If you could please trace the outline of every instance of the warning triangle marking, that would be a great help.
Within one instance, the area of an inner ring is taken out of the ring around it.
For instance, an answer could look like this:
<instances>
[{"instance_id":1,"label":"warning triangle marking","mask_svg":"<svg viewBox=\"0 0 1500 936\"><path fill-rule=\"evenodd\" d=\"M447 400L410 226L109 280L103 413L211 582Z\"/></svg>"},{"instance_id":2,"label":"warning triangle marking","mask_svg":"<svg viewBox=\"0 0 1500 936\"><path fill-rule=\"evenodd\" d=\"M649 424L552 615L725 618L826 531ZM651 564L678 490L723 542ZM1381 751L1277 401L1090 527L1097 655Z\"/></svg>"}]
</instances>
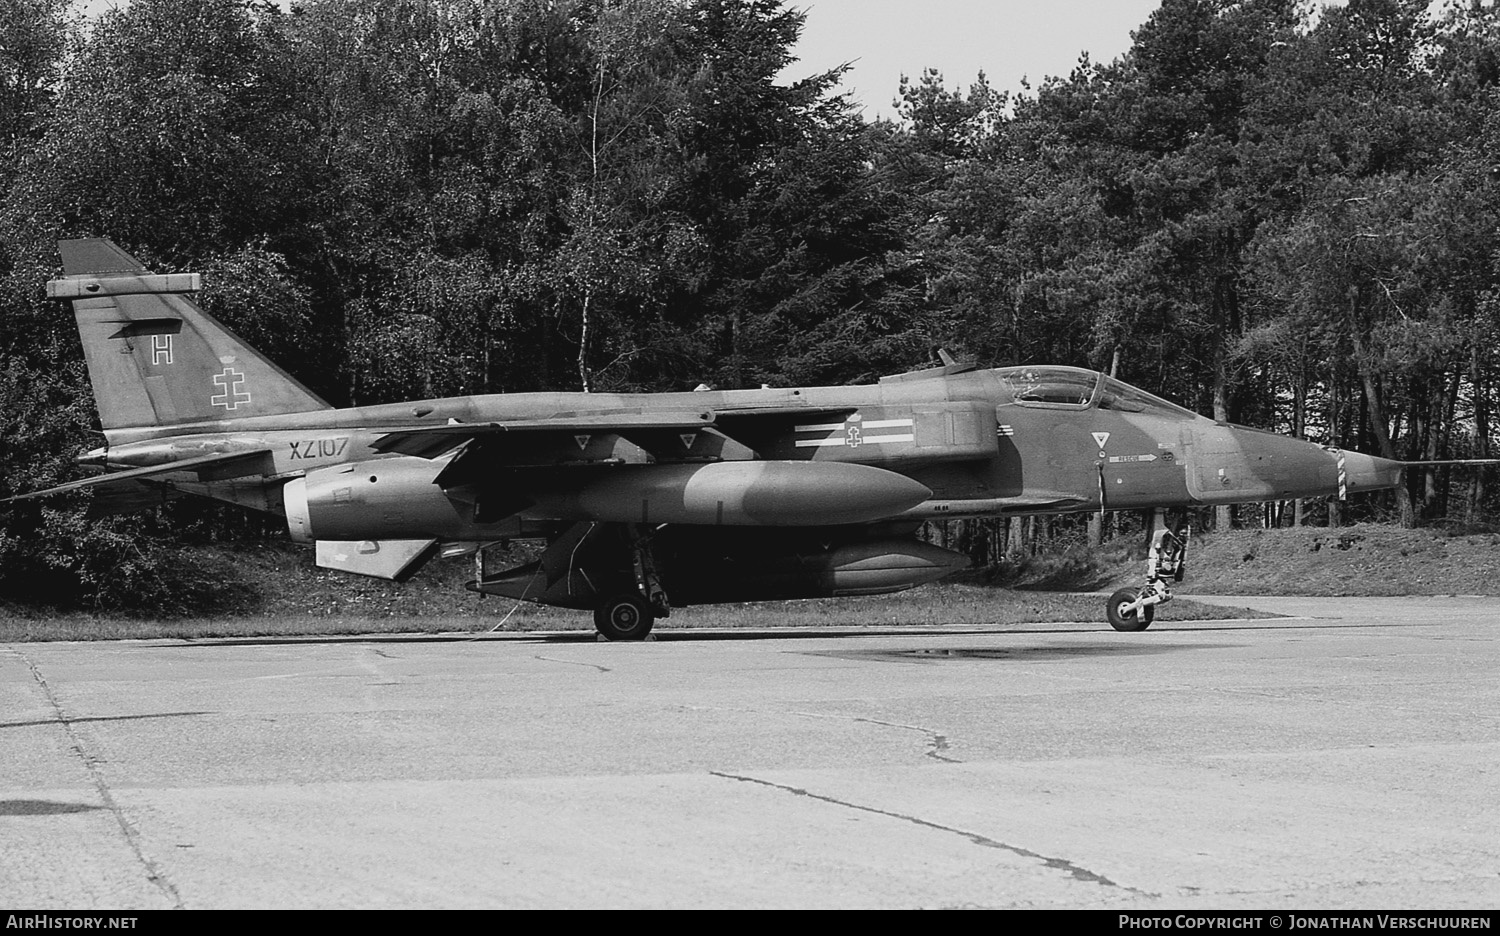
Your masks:
<instances>
[{"instance_id":1,"label":"warning triangle marking","mask_svg":"<svg viewBox=\"0 0 1500 936\"><path fill-rule=\"evenodd\" d=\"M1102 449L1104 448L1110 436L1110 432L1093 432L1092 435L1098 447Z\"/></svg>"}]
</instances>

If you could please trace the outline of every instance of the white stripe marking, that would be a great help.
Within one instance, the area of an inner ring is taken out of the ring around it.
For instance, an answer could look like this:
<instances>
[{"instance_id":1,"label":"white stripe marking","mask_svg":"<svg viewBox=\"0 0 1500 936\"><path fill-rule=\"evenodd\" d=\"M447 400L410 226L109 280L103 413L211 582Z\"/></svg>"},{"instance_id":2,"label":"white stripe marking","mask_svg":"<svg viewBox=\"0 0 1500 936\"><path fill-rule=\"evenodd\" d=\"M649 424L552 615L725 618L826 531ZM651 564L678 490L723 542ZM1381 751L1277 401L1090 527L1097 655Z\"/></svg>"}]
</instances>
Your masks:
<instances>
[{"instance_id":1,"label":"white stripe marking","mask_svg":"<svg viewBox=\"0 0 1500 936\"><path fill-rule=\"evenodd\" d=\"M798 425L794 427L796 432L833 431L842 431L845 427L845 423L833 423L829 424Z\"/></svg>"},{"instance_id":2,"label":"white stripe marking","mask_svg":"<svg viewBox=\"0 0 1500 936\"><path fill-rule=\"evenodd\" d=\"M898 419L860 421L852 419L845 423L837 423L798 425L794 427L796 432L835 431L842 431L850 425L856 425L866 430L906 427L914 427L914 419L910 418Z\"/></svg>"},{"instance_id":3,"label":"white stripe marking","mask_svg":"<svg viewBox=\"0 0 1500 936\"><path fill-rule=\"evenodd\" d=\"M845 446L849 444L847 438L841 436L815 440L795 440L794 447L816 447ZM861 440L861 444L876 444L888 442L914 442L914 434L894 434L890 435L864 436Z\"/></svg>"}]
</instances>

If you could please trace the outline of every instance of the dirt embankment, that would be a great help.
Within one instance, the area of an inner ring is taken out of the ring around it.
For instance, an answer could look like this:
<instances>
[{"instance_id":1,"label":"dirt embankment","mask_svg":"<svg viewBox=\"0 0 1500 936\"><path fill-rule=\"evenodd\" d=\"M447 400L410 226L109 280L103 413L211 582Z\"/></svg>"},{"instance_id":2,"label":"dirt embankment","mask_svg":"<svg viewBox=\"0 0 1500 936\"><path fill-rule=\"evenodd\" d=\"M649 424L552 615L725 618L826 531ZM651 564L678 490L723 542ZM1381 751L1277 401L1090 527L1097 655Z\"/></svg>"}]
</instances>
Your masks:
<instances>
[{"instance_id":1,"label":"dirt embankment","mask_svg":"<svg viewBox=\"0 0 1500 936\"><path fill-rule=\"evenodd\" d=\"M1193 552L1183 593L1216 594L1288 594L1318 596L1464 595L1500 595L1500 534L1452 535L1432 530L1363 525L1336 529L1309 528L1265 531L1235 531L1203 538Z\"/></svg>"},{"instance_id":2,"label":"dirt embankment","mask_svg":"<svg viewBox=\"0 0 1500 936\"><path fill-rule=\"evenodd\" d=\"M1195 536L1190 545L1185 581L1178 589L1180 594L1281 594L1319 596L1440 595L1453 594L1500 595L1500 534L1452 535L1434 529L1407 530L1378 524L1349 527L1247 530ZM986 577L995 584L1025 589L1098 590L1141 582L1145 565L1144 542L1115 542L1103 547L1029 559Z\"/></svg>"}]
</instances>

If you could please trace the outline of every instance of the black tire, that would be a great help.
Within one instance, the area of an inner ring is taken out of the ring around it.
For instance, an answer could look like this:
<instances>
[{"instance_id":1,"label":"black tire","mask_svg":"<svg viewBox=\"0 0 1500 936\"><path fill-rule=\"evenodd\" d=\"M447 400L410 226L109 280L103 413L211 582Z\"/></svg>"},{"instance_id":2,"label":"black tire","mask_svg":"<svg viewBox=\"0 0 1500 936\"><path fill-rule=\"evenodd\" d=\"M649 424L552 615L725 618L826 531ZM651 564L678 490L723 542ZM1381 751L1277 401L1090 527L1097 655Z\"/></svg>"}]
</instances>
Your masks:
<instances>
[{"instance_id":1,"label":"black tire","mask_svg":"<svg viewBox=\"0 0 1500 936\"><path fill-rule=\"evenodd\" d=\"M634 592L614 595L600 603L595 610L595 621L598 632L607 639L613 641L643 640L651 631L655 616L653 610L643 597Z\"/></svg>"},{"instance_id":2,"label":"black tire","mask_svg":"<svg viewBox=\"0 0 1500 936\"><path fill-rule=\"evenodd\" d=\"M1117 631L1126 632L1137 632L1145 630L1151 624L1154 617L1154 606L1147 606L1139 612L1122 613L1122 606L1135 601L1140 594L1140 588L1122 588L1113 593L1108 600L1106 606L1107 617L1111 626Z\"/></svg>"}]
</instances>

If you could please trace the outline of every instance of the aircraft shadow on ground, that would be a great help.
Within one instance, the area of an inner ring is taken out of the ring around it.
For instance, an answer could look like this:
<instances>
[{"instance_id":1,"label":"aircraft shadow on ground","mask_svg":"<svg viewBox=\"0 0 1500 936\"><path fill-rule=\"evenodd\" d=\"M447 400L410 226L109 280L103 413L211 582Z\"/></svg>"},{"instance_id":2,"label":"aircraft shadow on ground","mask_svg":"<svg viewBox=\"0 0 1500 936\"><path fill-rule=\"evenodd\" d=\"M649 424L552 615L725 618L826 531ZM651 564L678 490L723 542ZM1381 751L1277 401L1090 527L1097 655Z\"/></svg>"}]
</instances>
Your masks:
<instances>
[{"instance_id":1,"label":"aircraft shadow on ground","mask_svg":"<svg viewBox=\"0 0 1500 936\"><path fill-rule=\"evenodd\" d=\"M55 815L67 814L98 810L105 807L90 804L58 802L42 800L16 799L12 800L0 800L0 817Z\"/></svg>"},{"instance_id":2,"label":"aircraft shadow on ground","mask_svg":"<svg viewBox=\"0 0 1500 936\"><path fill-rule=\"evenodd\" d=\"M926 664L959 661L1007 661L1028 662L1114 656L1156 655L1187 650L1226 649L1234 646L1226 644L1152 644L1138 643L1050 646L1029 645L1010 647L962 647L862 650L837 650L807 651L805 655L864 661Z\"/></svg>"},{"instance_id":3,"label":"aircraft shadow on ground","mask_svg":"<svg viewBox=\"0 0 1500 936\"><path fill-rule=\"evenodd\" d=\"M1011 630L997 627L903 627L809 629L793 631L749 628L725 630L659 629L651 635L651 642L681 642L844 639L907 637L1035 637L1041 635L1091 634L1118 641L1122 647L1151 646L1140 642L1153 640L1161 635L1215 632L1309 630L1327 630L1357 628L1401 628L1421 625L1398 621L1381 623L1324 619L1281 619L1208 622L1159 622L1144 634L1114 634L1107 626L1090 624L1050 626L1045 630L1033 630L1029 624ZM369 644L373 645L502 642L506 643L579 644L600 642L594 631L571 632L484 632L469 634L407 634L323 636L278 636L184 639L168 645L176 648L254 646Z\"/></svg>"},{"instance_id":4,"label":"aircraft shadow on ground","mask_svg":"<svg viewBox=\"0 0 1500 936\"><path fill-rule=\"evenodd\" d=\"M322 636L276 636L245 638L213 638L189 639L172 645L177 647L210 646L263 646L298 644L339 644L362 643L380 644L403 643L528 642L551 644L603 643L594 631L573 632L526 632L504 631L463 634L413 634ZM983 628L963 629L936 629L924 627L919 629L899 628L783 631L746 628L729 631L657 630L649 637L648 642L828 639L832 638L994 635L1001 632ZM623 641L622 646L641 642Z\"/></svg>"}]
</instances>

